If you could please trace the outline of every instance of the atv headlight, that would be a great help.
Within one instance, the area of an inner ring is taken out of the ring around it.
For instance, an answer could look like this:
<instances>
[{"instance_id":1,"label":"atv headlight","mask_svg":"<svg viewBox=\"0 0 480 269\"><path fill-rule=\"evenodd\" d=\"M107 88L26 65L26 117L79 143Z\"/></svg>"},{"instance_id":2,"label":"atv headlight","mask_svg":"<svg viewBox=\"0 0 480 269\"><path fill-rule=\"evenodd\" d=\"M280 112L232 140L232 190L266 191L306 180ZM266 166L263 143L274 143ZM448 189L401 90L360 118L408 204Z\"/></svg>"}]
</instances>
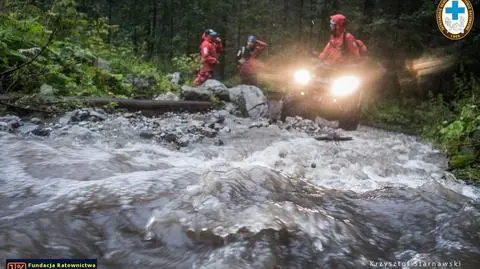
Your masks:
<instances>
[{"instance_id":1,"label":"atv headlight","mask_svg":"<svg viewBox=\"0 0 480 269\"><path fill-rule=\"evenodd\" d=\"M359 88L360 84L360 80L358 77L352 76L344 76L338 78L334 80L331 86L331 94L335 97L339 97L351 95L353 93Z\"/></svg>"},{"instance_id":2,"label":"atv headlight","mask_svg":"<svg viewBox=\"0 0 480 269\"><path fill-rule=\"evenodd\" d=\"M309 71L305 70L299 70L294 73L295 82L300 83L300 84L305 85L309 83L311 79L311 75Z\"/></svg>"}]
</instances>

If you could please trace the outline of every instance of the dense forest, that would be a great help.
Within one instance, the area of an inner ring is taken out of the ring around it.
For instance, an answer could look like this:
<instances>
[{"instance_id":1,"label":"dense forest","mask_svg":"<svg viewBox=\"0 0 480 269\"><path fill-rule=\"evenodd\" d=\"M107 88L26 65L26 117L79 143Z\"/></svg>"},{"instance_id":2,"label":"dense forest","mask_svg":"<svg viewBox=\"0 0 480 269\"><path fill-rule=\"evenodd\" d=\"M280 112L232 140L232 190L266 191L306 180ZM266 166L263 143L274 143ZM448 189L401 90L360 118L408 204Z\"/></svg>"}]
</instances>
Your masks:
<instances>
[{"instance_id":1,"label":"dense forest","mask_svg":"<svg viewBox=\"0 0 480 269\"><path fill-rule=\"evenodd\" d=\"M376 82L364 108L363 114L364 122L402 131L412 131L439 145L450 156L450 165L461 179L480 179L480 153L480 63L478 53L480 46L478 0L471 1L477 12L473 29L464 40L452 41L444 37L437 28L435 12L439 1L423 0L390 1L364 0L341 1L337 0L227 0L223 1L201 0L45 0L2 0L0 4L0 93L74 95L89 95L130 97L143 96L151 97L161 92L178 90L179 86L171 83L166 74L177 71L182 72L184 83L190 83L198 64L197 56L201 33L207 28L214 28L222 38L225 47L217 77L230 85L238 82L235 72L235 52L245 41L246 36L253 33L270 45L260 59L266 73L273 74L288 63L310 57L322 50L329 36L329 15L338 12L345 14L349 21L348 30L368 45L371 68L385 70L384 76ZM269 90L286 90L273 80L262 81L262 87ZM131 77L143 77L148 83L140 88Z\"/></svg>"}]
</instances>

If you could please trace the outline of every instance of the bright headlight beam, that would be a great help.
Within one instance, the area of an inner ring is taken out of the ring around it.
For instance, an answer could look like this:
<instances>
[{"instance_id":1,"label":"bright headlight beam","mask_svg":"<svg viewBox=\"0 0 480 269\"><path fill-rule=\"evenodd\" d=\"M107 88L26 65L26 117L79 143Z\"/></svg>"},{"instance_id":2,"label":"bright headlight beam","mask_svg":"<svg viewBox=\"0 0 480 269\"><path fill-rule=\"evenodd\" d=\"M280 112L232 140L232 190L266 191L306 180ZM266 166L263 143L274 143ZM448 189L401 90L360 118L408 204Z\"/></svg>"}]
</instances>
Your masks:
<instances>
[{"instance_id":1,"label":"bright headlight beam","mask_svg":"<svg viewBox=\"0 0 480 269\"><path fill-rule=\"evenodd\" d=\"M304 85L309 83L311 79L311 76L309 71L305 70L299 70L294 73L294 77L296 82Z\"/></svg>"},{"instance_id":2,"label":"bright headlight beam","mask_svg":"<svg viewBox=\"0 0 480 269\"><path fill-rule=\"evenodd\" d=\"M352 76L344 76L338 78L333 81L331 88L331 92L333 96L338 97L346 96L350 95L358 89L360 85L360 80L358 77Z\"/></svg>"}]
</instances>

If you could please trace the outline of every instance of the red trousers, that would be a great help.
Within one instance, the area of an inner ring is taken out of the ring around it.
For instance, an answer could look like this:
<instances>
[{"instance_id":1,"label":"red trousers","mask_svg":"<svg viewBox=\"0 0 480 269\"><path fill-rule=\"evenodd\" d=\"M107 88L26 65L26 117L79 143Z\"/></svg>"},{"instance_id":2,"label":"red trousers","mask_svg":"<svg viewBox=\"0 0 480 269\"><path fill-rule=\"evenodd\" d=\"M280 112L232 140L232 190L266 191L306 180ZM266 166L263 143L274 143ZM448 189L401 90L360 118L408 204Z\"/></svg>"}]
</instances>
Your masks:
<instances>
[{"instance_id":1,"label":"red trousers","mask_svg":"<svg viewBox=\"0 0 480 269\"><path fill-rule=\"evenodd\" d=\"M199 70L195 79L194 80L194 86L199 86L205 82L206 80L211 79L213 78L214 72L215 71L207 71L203 69Z\"/></svg>"}]
</instances>

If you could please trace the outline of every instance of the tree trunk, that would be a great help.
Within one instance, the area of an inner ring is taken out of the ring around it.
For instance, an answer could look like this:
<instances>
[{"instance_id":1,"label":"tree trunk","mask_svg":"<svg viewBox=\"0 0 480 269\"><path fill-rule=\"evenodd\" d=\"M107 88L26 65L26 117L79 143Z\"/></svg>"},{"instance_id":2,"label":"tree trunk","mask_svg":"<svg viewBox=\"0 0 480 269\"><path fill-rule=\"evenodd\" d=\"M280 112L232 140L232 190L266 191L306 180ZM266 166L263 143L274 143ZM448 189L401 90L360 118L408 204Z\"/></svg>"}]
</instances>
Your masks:
<instances>
[{"instance_id":1,"label":"tree trunk","mask_svg":"<svg viewBox=\"0 0 480 269\"><path fill-rule=\"evenodd\" d=\"M185 39L187 43L187 44L185 47L186 50L185 51L186 54L190 54L191 53L190 49L191 37L190 33L192 29L191 28L191 22L189 14L187 14L186 19L186 35ZM190 2L189 4L188 1L184 1L186 2L183 2L185 6L190 6Z\"/></svg>"},{"instance_id":2,"label":"tree trunk","mask_svg":"<svg viewBox=\"0 0 480 269\"><path fill-rule=\"evenodd\" d=\"M226 56L227 48L227 37L229 33L228 32L228 27L226 27L228 24L228 18L227 14L224 14L222 20L222 25L220 29L220 31L223 35L223 39L222 40L224 47L224 52L221 54L220 59L220 64L218 72L218 75L221 81L225 78Z\"/></svg>"},{"instance_id":3,"label":"tree trunk","mask_svg":"<svg viewBox=\"0 0 480 269\"><path fill-rule=\"evenodd\" d=\"M133 4L134 4L133 8L130 9L131 13L130 14L133 26L133 33L132 40L134 45L134 49L135 53L138 53L139 51L138 41L137 32L137 22L136 18L137 4L137 0L134 0Z\"/></svg>"},{"instance_id":4,"label":"tree trunk","mask_svg":"<svg viewBox=\"0 0 480 269\"><path fill-rule=\"evenodd\" d=\"M314 28L315 15L315 5L314 0L310 0L310 19L311 21L309 22L310 26L309 41L308 39L309 45L310 52L313 48L314 44L313 32Z\"/></svg>"},{"instance_id":5,"label":"tree trunk","mask_svg":"<svg viewBox=\"0 0 480 269\"><path fill-rule=\"evenodd\" d=\"M333 0L332 3L332 9L333 13L339 13L340 11L340 4L338 0Z\"/></svg>"},{"instance_id":6,"label":"tree trunk","mask_svg":"<svg viewBox=\"0 0 480 269\"><path fill-rule=\"evenodd\" d=\"M304 28L302 27L303 21L303 12L304 0L300 0L300 4L298 17L298 39L300 43L303 47L304 44L303 43L302 37L303 39L302 29Z\"/></svg>"},{"instance_id":7,"label":"tree trunk","mask_svg":"<svg viewBox=\"0 0 480 269\"><path fill-rule=\"evenodd\" d=\"M322 8L321 14L320 25L319 41L322 47L324 45L326 37L328 37L329 33L328 34L327 30L324 30L326 26L323 25L328 25L329 17L329 1L326 1L324 0L324 4Z\"/></svg>"},{"instance_id":8,"label":"tree trunk","mask_svg":"<svg viewBox=\"0 0 480 269\"><path fill-rule=\"evenodd\" d=\"M93 106L99 107L108 105L115 102L119 108L125 108L132 111L139 111L151 113L158 113L182 111L194 112L198 112L210 110L213 104L208 101L159 101L148 99L125 99L106 97L82 97L76 96L74 97L64 97L60 98L50 97L43 97L36 102L41 104L35 107L23 108L24 110L37 111L45 112L37 108L40 107L61 103L65 103L71 101L77 101L87 103ZM0 102L7 104L13 104L19 98L16 96L4 95L0 95Z\"/></svg>"},{"instance_id":9,"label":"tree trunk","mask_svg":"<svg viewBox=\"0 0 480 269\"><path fill-rule=\"evenodd\" d=\"M242 34L243 16L243 6L242 4L244 0L240 0L236 2L238 3L237 15L237 21L238 25L237 30L237 47L241 46L242 42Z\"/></svg>"},{"instance_id":10,"label":"tree trunk","mask_svg":"<svg viewBox=\"0 0 480 269\"><path fill-rule=\"evenodd\" d=\"M175 9L174 4L172 0L170 0L169 3L170 8L168 13L170 17L170 37L170 41L171 43L174 39L175 32L174 31L174 19ZM174 47L170 47L169 50L169 58L171 59L173 57Z\"/></svg>"},{"instance_id":11,"label":"tree trunk","mask_svg":"<svg viewBox=\"0 0 480 269\"><path fill-rule=\"evenodd\" d=\"M111 29L112 21L112 0L108 0L107 2L108 8L108 22L109 26L108 31L108 41L107 39L108 44L111 44L112 33Z\"/></svg>"},{"instance_id":12,"label":"tree trunk","mask_svg":"<svg viewBox=\"0 0 480 269\"><path fill-rule=\"evenodd\" d=\"M364 2L363 19L363 23L365 24L370 24L373 18L373 13L375 6L375 0L365 0Z\"/></svg>"},{"instance_id":13,"label":"tree trunk","mask_svg":"<svg viewBox=\"0 0 480 269\"><path fill-rule=\"evenodd\" d=\"M274 38L275 38L274 34L276 31L277 16L275 0L270 0L269 3L270 15L270 19L269 23L270 23L269 27L269 31L265 38L267 39L266 42L272 45L274 45ZM267 59L269 57L271 50L272 49L268 49L264 52L266 56Z\"/></svg>"},{"instance_id":14,"label":"tree trunk","mask_svg":"<svg viewBox=\"0 0 480 269\"><path fill-rule=\"evenodd\" d=\"M151 18L150 25L149 30L150 28L148 41L147 56L150 60L151 59L154 53L155 49L156 29L157 19L157 5L156 0L151 0Z\"/></svg>"}]
</instances>

